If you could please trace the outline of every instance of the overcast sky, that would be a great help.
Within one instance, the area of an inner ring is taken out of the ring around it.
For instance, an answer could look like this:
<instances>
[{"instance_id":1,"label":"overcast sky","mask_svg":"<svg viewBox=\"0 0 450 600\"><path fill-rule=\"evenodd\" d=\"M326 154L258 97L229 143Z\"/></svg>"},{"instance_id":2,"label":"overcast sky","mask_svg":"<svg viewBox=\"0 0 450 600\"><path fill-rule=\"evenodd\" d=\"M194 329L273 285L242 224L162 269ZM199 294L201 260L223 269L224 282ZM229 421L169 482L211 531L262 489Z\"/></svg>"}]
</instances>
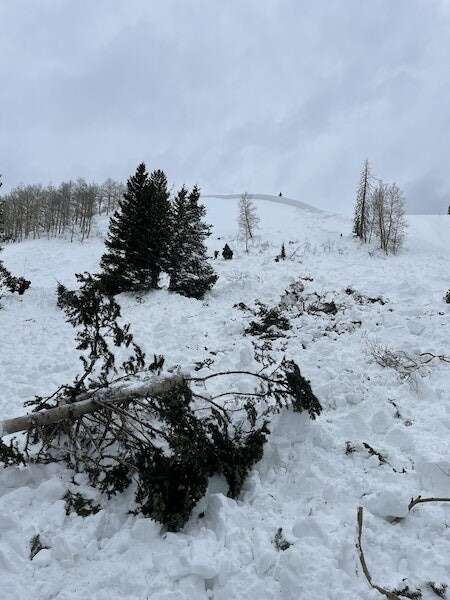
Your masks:
<instances>
[{"instance_id":1,"label":"overcast sky","mask_svg":"<svg viewBox=\"0 0 450 600\"><path fill-rule=\"evenodd\" d=\"M204 193L256 192L284 194L334 211L351 212L361 162L368 156L376 176L397 183L405 190L409 212L445 212L450 201L450 0L0 0L0 168L6 189L20 183L51 182L82 176L89 180L124 179L144 160L149 169L163 168L174 185L199 183Z\"/></svg>"}]
</instances>

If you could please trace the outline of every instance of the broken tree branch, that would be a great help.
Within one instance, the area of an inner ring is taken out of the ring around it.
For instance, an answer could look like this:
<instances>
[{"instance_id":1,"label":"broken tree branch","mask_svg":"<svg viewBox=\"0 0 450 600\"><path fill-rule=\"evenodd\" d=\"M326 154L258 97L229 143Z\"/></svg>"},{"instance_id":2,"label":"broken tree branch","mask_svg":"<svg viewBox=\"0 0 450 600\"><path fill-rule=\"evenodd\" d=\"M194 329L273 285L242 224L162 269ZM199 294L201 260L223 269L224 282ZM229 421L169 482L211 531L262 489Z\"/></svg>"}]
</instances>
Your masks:
<instances>
[{"instance_id":1,"label":"broken tree branch","mask_svg":"<svg viewBox=\"0 0 450 600\"><path fill-rule=\"evenodd\" d=\"M363 507L359 505L357 513L358 533L358 540L356 545L358 552L361 565L364 574L370 586L375 589L386 597L390 600L400 600L398 595L374 583L373 582L370 573L368 569L363 550L362 545L363 516Z\"/></svg>"},{"instance_id":2,"label":"broken tree branch","mask_svg":"<svg viewBox=\"0 0 450 600\"><path fill-rule=\"evenodd\" d=\"M60 405L54 408L43 410L38 412L0 421L0 438L7 435L23 431L28 431L36 427L42 427L69 419L74 420L86 414L92 413L97 410L102 409L135 399L158 395L169 392L185 382L184 377L179 374L164 378L155 377L138 386L126 386L103 389L85 393L78 396L76 401Z\"/></svg>"},{"instance_id":3,"label":"broken tree branch","mask_svg":"<svg viewBox=\"0 0 450 600\"><path fill-rule=\"evenodd\" d=\"M421 503L440 502L450 502L450 497L431 497L423 498L419 496L415 498L412 498L408 506L408 511L411 511L413 507Z\"/></svg>"}]
</instances>

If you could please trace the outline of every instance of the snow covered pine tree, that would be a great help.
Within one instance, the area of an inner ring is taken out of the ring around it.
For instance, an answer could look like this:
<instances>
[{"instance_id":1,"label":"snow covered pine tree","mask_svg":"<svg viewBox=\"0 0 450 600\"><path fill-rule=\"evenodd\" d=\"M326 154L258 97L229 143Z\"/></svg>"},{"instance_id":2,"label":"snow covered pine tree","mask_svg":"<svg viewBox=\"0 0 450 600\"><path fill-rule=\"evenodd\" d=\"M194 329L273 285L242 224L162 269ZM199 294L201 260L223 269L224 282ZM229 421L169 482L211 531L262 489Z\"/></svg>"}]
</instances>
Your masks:
<instances>
[{"instance_id":1,"label":"snow covered pine tree","mask_svg":"<svg viewBox=\"0 0 450 600\"><path fill-rule=\"evenodd\" d=\"M185 296L199 299L203 298L206 292L210 290L217 280L217 275L208 261L205 239L210 235L211 226L204 223L203 218L206 212L205 208L200 202L200 190L196 185L189 195L184 187L178 192L173 204L172 213L172 223L173 233L171 241L171 249L168 270L170 277L169 289Z\"/></svg>"},{"instance_id":2,"label":"snow covered pine tree","mask_svg":"<svg viewBox=\"0 0 450 600\"><path fill-rule=\"evenodd\" d=\"M155 171L149 176L144 163L137 167L136 173L127 181L127 190L119 204L119 210L115 211L110 221L108 236L105 244L108 250L102 257L100 265L102 270L98 277L101 285L107 293L116 294L121 292L153 289L157 289L160 274L168 261L170 234L170 203L166 175L160 170Z\"/></svg>"}]
</instances>

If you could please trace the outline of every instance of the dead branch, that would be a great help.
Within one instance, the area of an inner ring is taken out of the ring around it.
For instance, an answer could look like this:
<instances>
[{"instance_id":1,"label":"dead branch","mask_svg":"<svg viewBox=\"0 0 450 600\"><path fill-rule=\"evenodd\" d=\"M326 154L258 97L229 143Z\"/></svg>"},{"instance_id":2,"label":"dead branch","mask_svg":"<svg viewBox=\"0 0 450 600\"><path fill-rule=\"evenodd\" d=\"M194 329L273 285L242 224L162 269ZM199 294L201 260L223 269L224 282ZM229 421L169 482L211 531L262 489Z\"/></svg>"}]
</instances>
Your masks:
<instances>
[{"instance_id":1,"label":"dead branch","mask_svg":"<svg viewBox=\"0 0 450 600\"><path fill-rule=\"evenodd\" d=\"M408 511L410 511L417 505L422 503L439 502L450 502L450 497L433 497L423 498L419 496L415 498L412 498L408 506Z\"/></svg>"},{"instance_id":2,"label":"dead branch","mask_svg":"<svg viewBox=\"0 0 450 600\"><path fill-rule=\"evenodd\" d=\"M162 394L172 390L184 382L183 376L178 374L168 377L154 377L139 386L126 386L104 389L80 394L75 402L63 404L53 408L5 420L0 422L0 437L23 431L28 431L36 427L41 427L67 420L75 420L83 415L95 412L99 409L115 405L135 399Z\"/></svg>"},{"instance_id":3,"label":"dead branch","mask_svg":"<svg viewBox=\"0 0 450 600\"><path fill-rule=\"evenodd\" d=\"M373 343L369 343L369 352L373 360L380 366L384 368L390 368L396 371L402 379L412 380L416 374L422 374L426 366L431 364L434 360L450 364L450 357L443 355L437 355L430 352L426 352L417 354L409 353L400 350L398 351L383 345Z\"/></svg>"},{"instance_id":4,"label":"dead branch","mask_svg":"<svg viewBox=\"0 0 450 600\"><path fill-rule=\"evenodd\" d=\"M356 545L358 552L361 565L364 574L370 586L375 589L386 597L390 600L401 600L397 594L390 591L374 583L373 582L370 573L368 569L363 550L362 545L363 516L363 507L359 505L357 513L358 533L358 540Z\"/></svg>"},{"instance_id":5,"label":"dead branch","mask_svg":"<svg viewBox=\"0 0 450 600\"><path fill-rule=\"evenodd\" d=\"M358 540L356 545L358 552L361 565L364 574L370 586L385 596L390 600L401 600L400 596L406 595L400 592L396 593L388 590L378 585L373 583L370 573L368 569L363 550L362 545L363 515L363 507L359 505L357 512L358 536ZM423 498L420 496L412 498L408 506L408 511L410 511L417 505L421 503L440 502L450 502L450 497L433 497ZM443 589L445 594L446 587ZM437 595L440 594L434 590Z\"/></svg>"}]
</instances>

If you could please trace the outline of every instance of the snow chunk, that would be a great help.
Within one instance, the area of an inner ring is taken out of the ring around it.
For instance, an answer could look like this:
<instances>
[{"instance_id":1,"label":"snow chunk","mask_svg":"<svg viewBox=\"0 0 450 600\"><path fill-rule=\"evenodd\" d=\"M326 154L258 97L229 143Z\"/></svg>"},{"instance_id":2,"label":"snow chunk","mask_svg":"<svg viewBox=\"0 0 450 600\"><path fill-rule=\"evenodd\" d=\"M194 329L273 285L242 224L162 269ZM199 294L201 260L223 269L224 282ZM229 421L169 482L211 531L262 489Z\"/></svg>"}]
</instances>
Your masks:
<instances>
[{"instance_id":1,"label":"snow chunk","mask_svg":"<svg viewBox=\"0 0 450 600\"><path fill-rule=\"evenodd\" d=\"M211 540L203 539L205 540L194 540L191 549L189 560L189 570L191 574L196 575L204 579L210 579L214 577L219 573L218 562L215 555L217 550Z\"/></svg>"},{"instance_id":2,"label":"snow chunk","mask_svg":"<svg viewBox=\"0 0 450 600\"><path fill-rule=\"evenodd\" d=\"M238 366L241 369L249 369L253 367L254 362L254 351L253 346L250 341L244 340L240 343L239 357Z\"/></svg>"},{"instance_id":3,"label":"snow chunk","mask_svg":"<svg viewBox=\"0 0 450 600\"><path fill-rule=\"evenodd\" d=\"M403 518L407 516L408 512L408 505L412 496L404 491L394 491L388 490L375 493L368 497L365 502L367 509L373 514L385 518Z\"/></svg>"},{"instance_id":4,"label":"snow chunk","mask_svg":"<svg viewBox=\"0 0 450 600\"><path fill-rule=\"evenodd\" d=\"M439 461L437 462L421 462L416 465L416 470L419 475L421 486L424 491L423 495L450 496L450 462L446 461Z\"/></svg>"},{"instance_id":5,"label":"snow chunk","mask_svg":"<svg viewBox=\"0 0 450 600\"><path fill-rule=\"evenodd\" d=\"M294 525L292 529L294 535L298 538L315 538L323 542L325 541L325 536L321 528L314 517L305 517L305 518L298 520Z\"/></svg>"},{"instance_id":6,"label":"snow chunk","mask_svg":"<svg viewBox=\"0 0 450 600\"><path fill-rule=\"evenodd\" d=\"M371 425L373 432L378 434L382 434L386 432L392 425L392 417L385 411L381 410L376 412L373 416L371 420Z\"/></svg>"},{"instance_id":7,"label":"snow chunk","mask_svg":"<svg viewBox=\"0 0 450 600\"><path fill-rule=\"evenodd\" d=\"M155 539L158 536L161 529L161 525L150 519L142 519L144 518L136 520L132 528L131 533L132 537L139 542L148 543Z\"/></svg>"},{"instance_id":8,"label":"snow chunk","mask_svg":"<svg viewBox=\"0 0 450 600\"><path fill-rule=\"evenodd\" d=\"M389 431L385 438L386 443L390 445L403 451L410 451L413 447L413 443L410 434L406 432L402 427L396 426Z\"/></svg>"},{"instance_id":9,"label":"snow chunk","mask_svg":"<svg viewBox=\"0 0 450 600\"><path fill-rule=\"evenodd\" d=\"M41 567L47 567L51 563L52 557L52 550L50 549L41 549L36 555L33 559L33 563Z\"/></svg>"},{"instance_id":10,"label":"snow chunk","mask_svg":"<svg viewBox=\"0 0 450 600\"><path fill-rule=\"evenodd\" d=\"M423 322L416 319L409 319L406 324L409 331L412 335L421 336L425 330L426 326Z\"/></svg>"}]
</instances>

